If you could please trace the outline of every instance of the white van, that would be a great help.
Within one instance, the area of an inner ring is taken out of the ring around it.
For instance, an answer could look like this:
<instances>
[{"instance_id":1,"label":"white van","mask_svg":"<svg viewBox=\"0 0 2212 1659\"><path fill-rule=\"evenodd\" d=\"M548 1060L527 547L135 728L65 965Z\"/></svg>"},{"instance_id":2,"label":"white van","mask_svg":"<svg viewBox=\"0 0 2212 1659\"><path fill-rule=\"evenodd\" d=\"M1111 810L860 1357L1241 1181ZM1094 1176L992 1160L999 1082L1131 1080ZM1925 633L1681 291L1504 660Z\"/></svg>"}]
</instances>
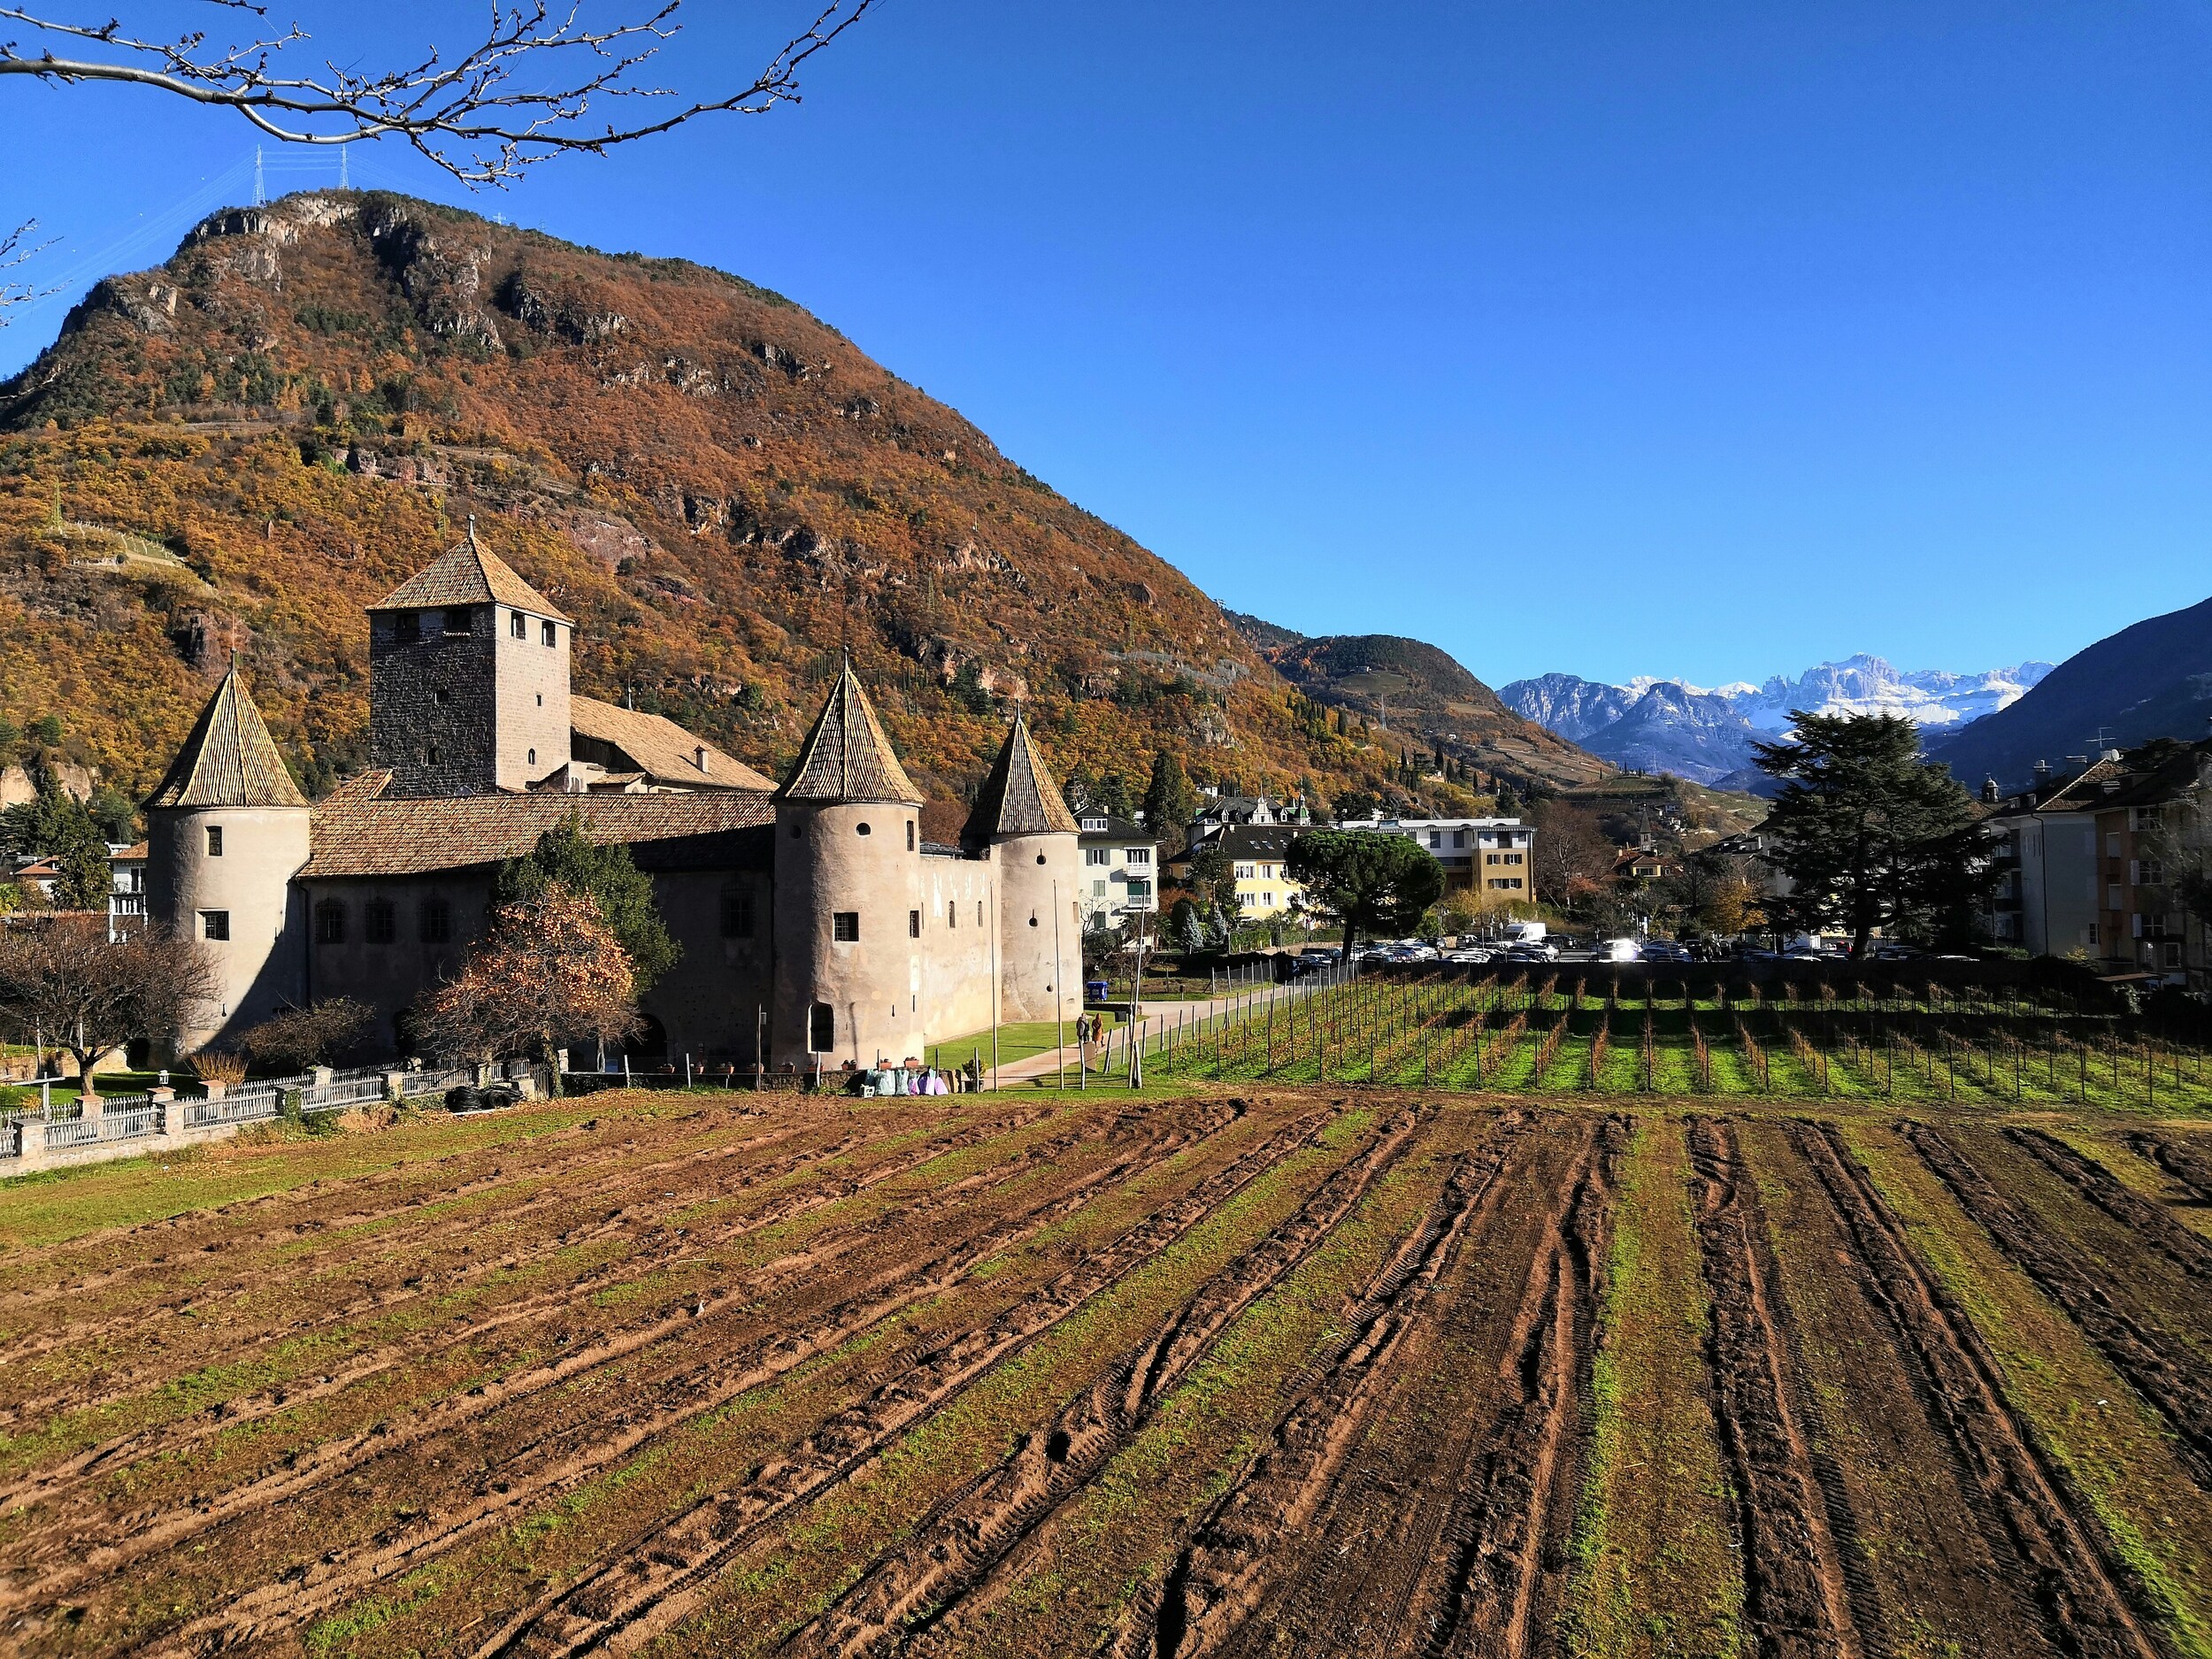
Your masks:
<instances>
[{"instance_id":1,"label":"white van","mask_svg":"<svg viewBox=\"0 0 2212 1659\"><path fill-rule=\"evenodd\" d=\"M1548 925L1540 921L1516 921L1506 925L1505 938L1509 943L1537 943L1545 941L1548 932Z\"/></svg>"}]
</instances>

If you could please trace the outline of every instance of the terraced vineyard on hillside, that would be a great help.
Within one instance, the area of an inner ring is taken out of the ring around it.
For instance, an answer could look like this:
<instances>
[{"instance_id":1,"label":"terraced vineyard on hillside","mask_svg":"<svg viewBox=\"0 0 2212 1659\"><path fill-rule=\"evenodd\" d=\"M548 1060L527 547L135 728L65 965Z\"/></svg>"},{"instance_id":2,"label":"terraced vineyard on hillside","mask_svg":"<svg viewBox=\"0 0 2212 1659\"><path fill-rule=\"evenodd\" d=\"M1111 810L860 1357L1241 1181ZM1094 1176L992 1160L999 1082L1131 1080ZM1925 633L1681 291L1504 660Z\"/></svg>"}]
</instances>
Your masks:
<instances>
[{"instance_id":1,"label":"terraced vineyard on hillside","mask_svg":"<svg viewBox=\"0 0 2212 1659\"><path fill-rule=\"evenodd\" d=\"M1656 1096L1544 1107L1501 1096L1248 1089L1181 1100L1043 1092L883 1102L712 1094L620 1095L75 1172L0 1191L0 1630L21 1654L571 1655L2212 1655L2211 1133L2186 1116L1832 1105L1817 1115Z\"/></svg>"}]
</instances>

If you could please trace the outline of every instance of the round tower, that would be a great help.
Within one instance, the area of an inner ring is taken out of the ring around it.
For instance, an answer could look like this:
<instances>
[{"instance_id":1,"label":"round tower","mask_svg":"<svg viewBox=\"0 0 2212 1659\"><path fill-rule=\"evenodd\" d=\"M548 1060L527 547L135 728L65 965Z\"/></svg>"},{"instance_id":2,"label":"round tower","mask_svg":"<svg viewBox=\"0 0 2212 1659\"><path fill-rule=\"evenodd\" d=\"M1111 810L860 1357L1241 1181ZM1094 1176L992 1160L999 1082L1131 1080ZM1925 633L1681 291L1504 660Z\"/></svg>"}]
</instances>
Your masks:
<instances>
[{"instance_id":1,"label":"round tower","mask_svg":"<svg viewBox=\"0 0 2212 1659\"><path fill-rule=\"evenodd\" d=\"M972 813L962 840L972 851L987 850L996 871L1002 1018L1009 1022L1073 1018L1082 1010L1079 842L1079 826L1069 810L1018 710L1010 733Z\"/></svg>"},{"instance_id":2,"label":"round tower","mask_svg":"<svg viewBox=\"0 0 2212 1659\"><path fill-rule=\"evenodd\" d=\"M848 662L776 801L774 930L776 966L771 1064L809 1069L919 1056L927 1036L922 998L922 898L918 818L921 795L900 765Z\"/></svg>"},{"instance_id":3,"label":"round tower","mask_svg":"<svg viewBox=\"0 0 2212 1659\"><path fill-rule=\"evenodd\" d=\"M180 1056L227 1041L304 996L303 912L292 879L311 854L311 808L291 779L234 664L146 807L149 823L148 912L154 925L201 944L216 968L217 991L175 1036Z\"/></svg>"}]
</instances>

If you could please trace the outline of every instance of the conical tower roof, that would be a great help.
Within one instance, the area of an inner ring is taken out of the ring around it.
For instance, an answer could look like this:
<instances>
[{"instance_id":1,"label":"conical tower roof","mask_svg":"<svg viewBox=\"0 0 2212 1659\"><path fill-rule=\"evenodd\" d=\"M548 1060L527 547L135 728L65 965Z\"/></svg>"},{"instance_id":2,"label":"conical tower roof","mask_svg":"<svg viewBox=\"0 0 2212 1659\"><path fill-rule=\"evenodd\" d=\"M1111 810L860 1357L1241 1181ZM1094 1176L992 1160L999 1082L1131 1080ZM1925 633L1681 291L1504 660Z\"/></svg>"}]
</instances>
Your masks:
<instances>
[{"instance_id":1,"label":"conical tower roof","mask_svg":"<svg viewBox=\"0 0 2212 1659\"><path fill-rule=\"evenodd\" d=\"M472 517L465 540L372 606L369 611L421 610L493 603L561 621L571 620L496 556L483 549L478 542Z\"/></svg>"},{"instance_id":2,"label":"conical tower roof","mask_svg":"<svg viewBox=\"0 0 2212 1659\"><path fill-rule=\"evenodd\" d=\"M244 687L234 662L147 805L153 808L239 807L303 807L309 804L294 782L256 705Z\"/></svg>"},{"instance_id":3,"label":"conical tower roof","mask_svg":"<svg viewBox=\"0 0 2212 1659\"><path fill-rule=\"evenodd\" d=\"M978 796L963 833L964 844L980 846L997 837L1055 833L1079 833L1079 827L1059 791L1018 708L1005 742Z\"/></svg>"},{"instance_id":4,"label":"conical tower roof","mask_svg":"<svg viewBox=\"0 0 2212 1659\"><path fill-rule=\"evenodd\" d=\"M848 658L842 666L822 711L803 745L798 764L777 793L780 798L826 803L880 802L920 805L924 798L903 770Z\"/></svg>"}]
</instances>

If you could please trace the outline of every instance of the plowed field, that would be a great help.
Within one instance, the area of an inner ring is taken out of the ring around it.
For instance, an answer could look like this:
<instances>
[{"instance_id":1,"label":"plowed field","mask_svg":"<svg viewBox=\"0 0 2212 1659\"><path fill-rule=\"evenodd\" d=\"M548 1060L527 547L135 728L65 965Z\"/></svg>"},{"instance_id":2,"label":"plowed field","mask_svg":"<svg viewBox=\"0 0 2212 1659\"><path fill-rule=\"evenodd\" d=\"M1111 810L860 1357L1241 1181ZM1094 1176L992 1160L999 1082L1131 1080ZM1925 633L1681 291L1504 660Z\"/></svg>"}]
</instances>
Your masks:
<instances>
[{"instance_id":1,"label":"plowed field","mask_svg":"<svg viewBox=\"0 0 2212 1659\"><path fill-rule=\"evenodd\" d=\"M0 1651L45 1654L1118 1655L1770 1655L1845 1659L2212 1654L2212 1132L2147 1115L1864 1110L1815 1117L1648 1097L1561 1102L1317 1090L1179 1100L1039 1094L880 1102L626 1095L81 1171L0 1190Z\"/></svg>"}]
</instances>

